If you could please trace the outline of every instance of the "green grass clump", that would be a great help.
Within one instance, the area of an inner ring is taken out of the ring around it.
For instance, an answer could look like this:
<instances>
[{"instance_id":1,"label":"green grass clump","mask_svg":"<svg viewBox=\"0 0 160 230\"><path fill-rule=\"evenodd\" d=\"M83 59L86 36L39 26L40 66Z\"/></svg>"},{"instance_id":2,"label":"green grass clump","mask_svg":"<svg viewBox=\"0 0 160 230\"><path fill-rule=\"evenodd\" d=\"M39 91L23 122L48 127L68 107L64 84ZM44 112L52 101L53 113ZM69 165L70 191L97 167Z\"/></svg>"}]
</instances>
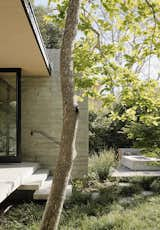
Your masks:
<instances>
[{"instance_id":1,"label":"green grass clump","mask_svg":"<svg viewBox=\"0 0 160 230\"><path fill-rule=\"evenodd\" d=\"M0 219L0 230L15 230L17 229L22 230L27 230L31 229L34 230L35 228L34 226L40 225L39 224L42 217L43 209L44 211L44 206L33 203L25 203L23 204L18 205L15 207L11 208L11 209L6 215L2 215Z\"/></svg>"},{"instance_id":2,"label":"green grass clump","mask_svg":"<svg viewBox=\"0 0 160 230\"><path fill-rule=\"evenodd\" d=\"M107 179L109 174L110 167L114 165L115 161L115 154L113 150L103 150L99 155L95 154L90 157L89 162L89 176L92 177L98 178L101 181L103 181Z\"/></svg>"},{"instance_id":3,"label":"green grass clump","mask_svg":"<svg viewBox=\"0 0 160 230\"><path fill-rule=\"evenodd\" d=\"M158 196L154 196L152 197L140 200L135 198L133 204L126 207L121 206L117 203L113 203L109 205L103 204L103 206L95 204L96 210L90 204L82 208L77 210L73 209L69 211L69 215L64 218L60 226L60 230L70 230L74 229L83 230L127 230L145 230L143 229L150 230L156 230L160 229L160 205L159 207L160 197ZM89 213L85 210L89 210L93 209L94 211ZM103 207L105 211L103 213Z\"/></svg>"}]
</instances>

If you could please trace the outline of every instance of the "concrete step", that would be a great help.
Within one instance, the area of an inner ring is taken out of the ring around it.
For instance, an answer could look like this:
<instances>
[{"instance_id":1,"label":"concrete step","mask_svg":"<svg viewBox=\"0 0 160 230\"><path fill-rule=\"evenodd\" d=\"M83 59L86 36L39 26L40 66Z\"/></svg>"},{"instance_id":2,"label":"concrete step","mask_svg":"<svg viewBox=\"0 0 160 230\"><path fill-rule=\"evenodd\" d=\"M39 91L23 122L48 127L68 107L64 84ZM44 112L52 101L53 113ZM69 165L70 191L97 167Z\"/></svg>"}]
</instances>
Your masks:
<instances>
[{"instance_id":1,"label":"concrete step","mask_svg":"<svg viewBox=\"0 0 160 230\"><path fill-rule=\"evenodd\" d=\"M0 203L4 200L11 194L12 190L12 184L10 183L0 182Z\"/></svg>"},{"instance_id":2,"label":"concrete step","mask_svg":"<svg viewBox=\"0 0 160 230\"><path fill-rule=\"evenodd\" d=\"M50 192L52 182L53 178L51 176L47 178L47 179L39 189L35 191L34 196L33 194L33 199L38 200L47 200L48 197ZM66 197L70 197L72 193L72 185L68 185L67 188L67 190Z\"/></svg>"},{"instance_id":3,"label":"concrete step","mask_svg":"<svg viewBox=\"0 0 160 230\"><path fill-rule=\"evenodd\" d=\"M47 178L49 174L49 170L47 169L39 169L36 171L30 176L26 178L22 181L22 183L18 189L19 190L35 190L39 189L40 186L43 185L44 182Z\"/></svg>"},{"instance_id":4,"label":"concrete step","mask_svg":"<svg viewBox=\"0 0 160 230\"><path fill-rule=\"evenodd\" d=\"M0 164L0 203L5 199L20 186L23 180L31 175L38 169L39 165L38 163L24 162L22 163L16 163Z\"/></svg>"}]
</instances>

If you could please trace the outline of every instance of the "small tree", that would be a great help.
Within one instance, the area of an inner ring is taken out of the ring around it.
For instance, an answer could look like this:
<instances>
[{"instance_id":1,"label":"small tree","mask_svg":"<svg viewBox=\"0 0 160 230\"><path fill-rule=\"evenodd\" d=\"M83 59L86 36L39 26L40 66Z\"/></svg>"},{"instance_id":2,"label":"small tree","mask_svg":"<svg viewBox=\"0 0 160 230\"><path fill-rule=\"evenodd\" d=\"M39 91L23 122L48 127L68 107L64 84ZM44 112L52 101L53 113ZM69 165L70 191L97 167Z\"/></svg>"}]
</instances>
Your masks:
<instances>
[{"instance_id":1,"label":"small tree","mask_svg":"<svg viewBox=\"0 0 160 230\"><path fill-rule=\"evenodd\" d=\"M63 103L63 125L61 138L60 151L54 175L53 181L50 194L47 202L42 221L41 230L53 230L57 229L59 222L65 197L67 185L68 184L74 159L76 155L75 144L77 127L78 123L78 114L79 110L77 106L74 102L74 92L73 75L72 58L72 54L73 42L76 34L76 30L78 22L78 14L79 10L80 0L70 0L68 8L67 15L64 32L62 44L60 60L61 86L62 95Z\"/></svg>"}]
</instances>

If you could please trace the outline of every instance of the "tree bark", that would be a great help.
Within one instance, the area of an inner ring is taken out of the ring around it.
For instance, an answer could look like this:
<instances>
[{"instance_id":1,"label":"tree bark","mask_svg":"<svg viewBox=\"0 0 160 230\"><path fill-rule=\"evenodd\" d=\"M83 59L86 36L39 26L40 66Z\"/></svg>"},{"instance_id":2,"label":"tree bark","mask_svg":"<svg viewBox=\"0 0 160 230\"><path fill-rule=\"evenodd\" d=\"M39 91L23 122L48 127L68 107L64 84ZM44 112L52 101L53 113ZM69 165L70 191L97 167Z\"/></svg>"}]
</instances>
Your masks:
<instances>
[{"instance_id":1,"label":"tree bark","mask_svg":"<svg viewBox=\"0 0 160 230\"><path fill-rule=\"evenodd\" d=\"M80 4L80 0L70 0L68 9L63 38L60 59L61 88L62 93L63 107L63 124L61 138L60 150L55 171L50 193L43 216L42 221L41 230L57 230L65 198L66 193L66 189L69 181L73 163L74 159L76 155L75 145L76 135L78 123L78 115L79 111L78 107L74 104L74 85L73 76L72 53L73 43L75 38L78 21L79 8Z\"/></svg>"}]
</instances>

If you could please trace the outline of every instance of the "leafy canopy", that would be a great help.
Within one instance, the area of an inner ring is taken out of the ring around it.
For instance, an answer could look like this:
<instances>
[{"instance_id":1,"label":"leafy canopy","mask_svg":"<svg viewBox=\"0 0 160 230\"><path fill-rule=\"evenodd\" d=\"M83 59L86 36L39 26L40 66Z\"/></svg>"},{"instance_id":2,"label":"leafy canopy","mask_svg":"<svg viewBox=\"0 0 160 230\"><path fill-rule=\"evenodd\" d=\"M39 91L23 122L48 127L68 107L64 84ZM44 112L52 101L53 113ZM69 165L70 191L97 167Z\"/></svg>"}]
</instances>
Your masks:
<instances>
[{"instance_id":1,"label":"leafy canopy","mask_svg":"<svg viewBox=\"0 0 160 230\"><path fill-rule=\"evenodd\" d=\"M160 108L159 81L158 68L153 70L152 62L159 59L160 55L160 0L106 0L82 0L80 19L78 28L79 32L76 41L73 56L76 88L82 89L83 95L87 95L99 99L102 105L110 111L110 119L130 122L129 129L127 125L123 130L131 138L135 137L136 126L139 131L139 126L156 128L160 126ZM50 0L54 7L53 13L47 16L47 20L52 22L59 27L63 29L67 6L68 6L68 0ZM116 111L117 103L122 110Z\"/></svg>"}]
</instances>

